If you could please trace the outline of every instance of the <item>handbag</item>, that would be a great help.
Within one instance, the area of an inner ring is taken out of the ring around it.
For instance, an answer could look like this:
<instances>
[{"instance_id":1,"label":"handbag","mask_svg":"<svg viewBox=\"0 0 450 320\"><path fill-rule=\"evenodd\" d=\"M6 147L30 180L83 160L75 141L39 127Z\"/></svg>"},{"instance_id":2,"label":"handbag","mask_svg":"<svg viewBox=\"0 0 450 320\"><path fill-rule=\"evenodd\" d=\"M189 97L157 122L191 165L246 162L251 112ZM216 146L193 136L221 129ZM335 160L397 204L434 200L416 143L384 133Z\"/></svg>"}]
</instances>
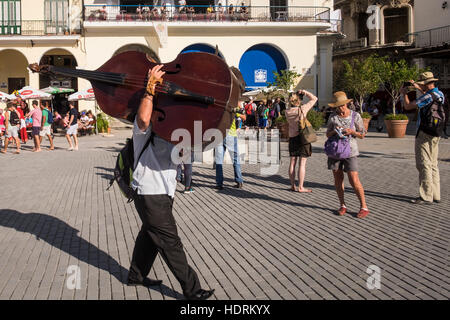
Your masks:
<instances>
[{"instance_id":1,"label":"handbag","mask_svg":"<svg viewBox=\"0 0 450 320\"><path fill-rule=\"evenodd\" d=\"M311 124L304 114L300 106L299 108L302 112L303 117L304 118L299 121L299 128L300 140L302 145L313 143L317 141L317 137L315 132Z\"/></svg>"},{"instance_id":2,"label":"handbag","mask_svg":"<svg viewBox=\"0 0 450 320\"><path fill-rule=\"evenodd\" d=\"M337 135L333 135L326 140L324 148L325 153L328 157L333 159L340 160L350 158L351 152L350 137L345 138L341 138ZM352 111L352 118L350 128L352 128L354 124L355 112Z\"/></svg>"}]
</instances>

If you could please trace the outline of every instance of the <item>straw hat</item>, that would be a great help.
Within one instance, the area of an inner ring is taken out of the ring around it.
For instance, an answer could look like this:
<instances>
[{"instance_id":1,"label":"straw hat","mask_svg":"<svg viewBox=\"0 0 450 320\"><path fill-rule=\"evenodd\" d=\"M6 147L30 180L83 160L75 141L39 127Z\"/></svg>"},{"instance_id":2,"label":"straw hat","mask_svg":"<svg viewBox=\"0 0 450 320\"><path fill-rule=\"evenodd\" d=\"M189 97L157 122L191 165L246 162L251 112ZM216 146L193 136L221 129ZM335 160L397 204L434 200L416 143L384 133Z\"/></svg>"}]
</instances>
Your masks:
<instances>
[{"instance_id":1,"label":"straw hat","mask_svg":"<svg viewBox=\"0 0 450 320\"><path fill-rule=\"evenodd\" d=\"M434 82L439 80L435 78L432 72L425 72L421 74L420 75L418 80L419 81L415 82L421 85L425 85L431 82Z\"/></svg>"},{"instance_id":2,"label":"straw hat","mask_svg":"<svg viewBox=\"0 0 450 320\"><path fill-rule=\"evenodd\" d=\"M352 99L348 99L346 93L342 91L338 91L333 94L334 98L334 103L329 103L328 105L333 108L341 106L348 103L352 101Z\"/></svg>"}]
</instances>

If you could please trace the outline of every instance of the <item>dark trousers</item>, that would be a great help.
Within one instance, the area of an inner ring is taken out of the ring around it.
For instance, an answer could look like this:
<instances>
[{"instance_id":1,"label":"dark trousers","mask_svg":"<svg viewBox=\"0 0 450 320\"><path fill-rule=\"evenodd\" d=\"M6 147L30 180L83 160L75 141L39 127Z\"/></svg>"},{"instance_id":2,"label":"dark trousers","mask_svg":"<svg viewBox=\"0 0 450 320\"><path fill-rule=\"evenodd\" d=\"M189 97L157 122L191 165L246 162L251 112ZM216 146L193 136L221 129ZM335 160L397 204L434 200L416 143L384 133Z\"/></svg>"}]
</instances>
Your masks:
<instances>
[{"instance_id":1,"label":"dark trousers","mask_svg":"<svg viewBox=\"0 0 450 320\"><path fill-rule=\"evenodd\" d=\"M133 253L129 275L129 279L141 281L147 277L158 253L158 251L171 271L179 282L183 290L183 294L187 296L195 294L200 288L200 283L197 274L188 264L181 240L178 235L177 230L176 223L172 213L173 199L167 195L136 195L135 200L135 206L143 224L137 237Z\"/></svg>"}]
</instances>

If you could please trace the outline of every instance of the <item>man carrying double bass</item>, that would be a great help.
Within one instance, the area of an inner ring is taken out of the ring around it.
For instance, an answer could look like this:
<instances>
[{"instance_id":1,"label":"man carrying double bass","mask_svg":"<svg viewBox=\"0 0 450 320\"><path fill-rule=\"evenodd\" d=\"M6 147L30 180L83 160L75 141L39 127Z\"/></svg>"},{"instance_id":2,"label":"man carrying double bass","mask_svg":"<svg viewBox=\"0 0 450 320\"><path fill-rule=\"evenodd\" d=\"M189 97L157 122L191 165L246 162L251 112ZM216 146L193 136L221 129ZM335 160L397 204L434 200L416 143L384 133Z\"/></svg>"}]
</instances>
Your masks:
<instances>
[{"instance_id":1,"label":"man carrying double bass","mask_svg":"<svg viewBox=\"0 0 450 320\"><path fill-rule=\"evenodd\" d=\"M179 282L182 288L184 296L190 300L207 300L215 291L201 289L197 274L188 264L181 240L178 234L175 220L172 212L176 183L176 172L177 166L171 159L173 145L152 133L152 124L156 119L156 112L153 114L153 103L156 83L161 79L165 72L161 71L162 65L158 65L148 71L149 78L146 92L141 102L134 122L133 135L135 166L133 177L132 187L135 191L135 206L143 224L136 240L128 277L128 285L141 285L145 286L160 285L162 281L147 278L156 257L159 252L171 271Z\"/></svg>"}]
</instances>

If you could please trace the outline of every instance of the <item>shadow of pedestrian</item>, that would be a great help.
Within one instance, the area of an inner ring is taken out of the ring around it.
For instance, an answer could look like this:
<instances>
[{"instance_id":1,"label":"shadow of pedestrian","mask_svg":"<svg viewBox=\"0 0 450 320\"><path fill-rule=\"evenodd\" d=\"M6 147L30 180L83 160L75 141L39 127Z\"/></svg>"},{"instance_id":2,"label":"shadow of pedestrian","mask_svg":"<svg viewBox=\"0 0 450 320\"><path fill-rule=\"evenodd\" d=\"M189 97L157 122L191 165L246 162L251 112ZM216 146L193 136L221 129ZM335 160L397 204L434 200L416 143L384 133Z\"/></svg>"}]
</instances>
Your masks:
<instances>
[{"instance_id":1,"label":"shadow of pedestrian","mask_svg":"<svg viewBox=\"0 0 450 320\"><path fill-rule=\"evenodd\" d=\"M63 221L50 215L39 213L22 213L15 210L7 209L0 209L0 225L9 228L13 228L20 232L29 233L35 236L38 241L42 240L53 246L67 253L75 258L88 264L108 272L126 286L127 280L128 270L121 266L115 259L105 252L82 238L78 235L79 231ZM157 287L151 288L165 295L173 298L177 298L181 295L165 285L161 285L158 290Z\"/></svg>"}]
</instances>

